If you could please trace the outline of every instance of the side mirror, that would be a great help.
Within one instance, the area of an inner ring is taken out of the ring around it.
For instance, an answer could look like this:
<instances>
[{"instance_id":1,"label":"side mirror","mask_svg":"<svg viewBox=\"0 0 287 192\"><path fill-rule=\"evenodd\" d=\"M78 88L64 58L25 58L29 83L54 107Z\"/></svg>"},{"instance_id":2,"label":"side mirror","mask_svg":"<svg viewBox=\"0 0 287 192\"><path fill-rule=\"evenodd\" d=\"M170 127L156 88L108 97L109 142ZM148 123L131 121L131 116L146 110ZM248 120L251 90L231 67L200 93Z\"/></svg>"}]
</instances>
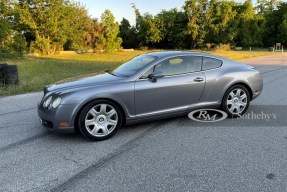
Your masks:
<instances>
[{"instance_id":1,"label":"side mirror","mask_svg":"<svg viewBox=\"0 0 287 192\"><path fill-rule=\"evenodd\" d=\"M164 77L163 72L159 71L156 71L148 75L148 77L151 81L152 82L156 82L158 78L163 78Z\"/></svg>"}]
</instances>

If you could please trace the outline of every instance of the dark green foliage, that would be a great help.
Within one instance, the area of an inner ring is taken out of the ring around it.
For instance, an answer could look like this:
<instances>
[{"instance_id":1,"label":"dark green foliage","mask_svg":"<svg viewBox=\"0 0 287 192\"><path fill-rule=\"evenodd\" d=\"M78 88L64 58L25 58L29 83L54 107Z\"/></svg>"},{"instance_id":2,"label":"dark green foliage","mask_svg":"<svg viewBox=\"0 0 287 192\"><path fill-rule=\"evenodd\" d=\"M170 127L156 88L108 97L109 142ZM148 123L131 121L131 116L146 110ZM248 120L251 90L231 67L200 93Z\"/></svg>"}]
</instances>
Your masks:
<instances>
[{"instance_id":1,"label":"dark green foliage","mask_svg":"<svg viewBox=\"0 0 287 192\"><path fill-rule=\"evenodd\" d=\"M119 25L114 21L114 17L110 11L104 11L102 18L102 23L95 25L94 21L96 20L89 17L86 7L85 7L78 3L74 3L74 1L64 0L21 0L15 2L14 6L15 16L17 19L18 29L23 33L27 40L27 44L31 52L35 52L46 55L49 54L53 54L57 51L66 50L78 50L96 48L106 50L119 49L121 44L121 39L117 37L119 32Z\"/></svg>"},{"instance_id":2,"label":"dark green foliage","mask_svg":"<svg viewBox=\"0 0 287 192\"><path fill-rule=\"evenodd\" d=\"M167 10L163 10L158 14L154 16L147 13L142 15L133 3L132 7L134 8L136 17L136 33L138 38L139 46L148 46L154 48L174 49L181 48L187 49L194 48L211 48L221 44L227 44L231 46L241 46L245 48L254 47L273 46L276 42L280 42L286 45L287 37L287 3L276 0L259 0L254 7L251 0L247 0L242 3L225 0L186 0L183 6L183 11L179 11L175 9ZM127 39L128 38L124 38L124 46Z\"/></svg>"},{"instance_id":3,"label":"dark green foliage","mask_svg":"<svg viewBox=\"0 0 287 192\"><path fill-rule=\"evenodd\" d=\"M177 10L178 9L172 9L168 11L164 10L159 13L156 17L160 22L159 29L161 32L161 41L157 44L159 44L160 48L177 49L181 49L186 47L189 45L186 43L187 38L185 34L185 33L187 29L187 25L185 25L188 21L186 14Z\"/></svg>"},{"instance_id":4,"label":"dark green foliage","mask_svg":"<svg viewBox=\"0 0 287 192\"><path fill-rule=\"evenodd\" d=\"M132 27L127 19L123 18L123 19L120 24L120 32L119 36L121 37L123 42L122 41L122 46L125 48L129 49L130 48L138 48L137 34L136 31L135 27Z\"/></svg>"},{"instance_id":5,"label":"dark green foliage","mask_svg":"<svg viewBox=\"0 0 287 192\"><path fill-rule=\"evenodd\" d=\"M238 24L238 28L237 45L245 47L257 46L261 46L262 44L262 30L261 30L263 26L260 25L261 21L261 19L260 15L255 15L255 10L252 4L252 0L247 0L241 5L241 4L237 5Z\"/></svg>"},{"instance_id":6,"label":"dark green foliage","mask_svg":"<svg viewBox=\"0 0 287 192\"><path fill-rule=\"evenodd\" d=\"M8 59L9 59L21 56L25 53L26 49L26 41L24 35L19 32L17 27L17 23L15 19L15 13L13 9L12 8L12 1L6 0L1 0L0 3L0 62L4 62Z\"/></svg>"},{"instance_id":7,"label":"dark green foliage","mask_svg":"<svg viewBox=\"0 0 287 192\"><path fill-rule=\"evenodd\" d=\"M0 0L0 48L1 58L9 57L12 55L23 55L27 49L31 52L36 52L42 54L53 54L57 51L66 50L83 50L92 49L97 52L118 50L122 48L134 48L145 49L149 48L172 49L208 48L227 46L227 47L240 46L245 48L254 47L269 47L278 42L287 45L287 3L279 0L257 0L255 6L251 0L247 0L241 2L230 0L186 0L183 5L181 10L174 9L166 10L161 10L158 14L154 15L147 13L142 14L135 4L132 4L136 18L136 25L132 27L127 19L123 19L120 24L116 21L111 11L107 10L102 14L100 22L97 18L91 18L88 14L87 8L81 4L70 0Z\"/></svg>"},{"instance_id":8,"label":"dark green foliage","mask_svg":"<svg viewBox=\"0 0 287 192\"><path fill-rule=\"evenodd\" d=\"M111 51L120 49L121 47L122 40L119 36L118 38L119 31L120 33L119 25L116 21L115 23L115 18L111 12L110 10L105 10L105 11L101 16L101 24L103 28L102 34L105 41L103 41L103 49L107 51Z\"/></svg>"},{"instance_id":9,"label":"dark green foliage","mask_svg":"<svg viewBox=\"0 0 287 192\"><path fill-rule=\"evenodd\" d=\"M264 45L269 46L273 45L276 43L283 43L286 47L287 41L287 3L280 3L277 8L271 11L268 11L264 13L266 25L263 42L264 42Z\"/></svg>"},{"instance_id":10,"label":"dark green foliage","mask_svg":"<svg viewBox=\"0 0 287 192\"><path fill-rule=\"evenodd\" d=\"M17 13L19 25L21 25L21 30L25 35L30 37L28 41L29 41L30 51L39 53L44 54L52 54L58 50L62 50L64 45L68 49L74 50L84 48L83 40L84 28L86 24L90 19L88 16L87 10L79 4L64 0L22 0L14 6Z\"/></svg>"},{"instance_id":11,"label":"dark green foliage","mask_svg":"<svg viewBox=\"0 0 287 192\"><path fill-rule=\"evenodd\" d=\"M235 9L235 5L236 5L234 1L219 1L215 0L210 2L209 8L207 12L208 18L207 32L206 39L206 43L213 44L234 44L234 40L238 35L238 26L239 20L235 18L238 17L237 11Z\"/></svg>"}]
</instances>

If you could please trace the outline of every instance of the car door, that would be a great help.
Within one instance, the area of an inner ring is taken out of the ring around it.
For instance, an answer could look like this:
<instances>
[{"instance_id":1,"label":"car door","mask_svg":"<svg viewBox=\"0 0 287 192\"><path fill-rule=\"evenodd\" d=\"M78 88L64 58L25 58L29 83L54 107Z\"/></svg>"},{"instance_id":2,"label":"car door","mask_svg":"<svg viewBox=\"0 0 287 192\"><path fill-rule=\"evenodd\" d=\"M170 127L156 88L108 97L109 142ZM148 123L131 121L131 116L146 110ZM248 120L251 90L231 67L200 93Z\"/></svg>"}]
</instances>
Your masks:
<instances>
[{"instance_id":1,"label":"car door","mask_svg":"<svg viewBox=\"0 0 287 192\"><path fill-rule=\"evenodd\" d=\"M136 115L137 117L146 116L157 114L162 114L169 113L186 110L188 106L194 104L198 102L204 89L205 83L205 77L201 70L202 61L202 57L194 56L180 56L176 57L169 58L157 64L146 73L150 73L153 71L159 71L163 72L164 76L163 78L159 78L156 82L153 82L149 79L147 77L148 74L146 74L135 82L135 99Z\"/></svg>"}]
</instances>

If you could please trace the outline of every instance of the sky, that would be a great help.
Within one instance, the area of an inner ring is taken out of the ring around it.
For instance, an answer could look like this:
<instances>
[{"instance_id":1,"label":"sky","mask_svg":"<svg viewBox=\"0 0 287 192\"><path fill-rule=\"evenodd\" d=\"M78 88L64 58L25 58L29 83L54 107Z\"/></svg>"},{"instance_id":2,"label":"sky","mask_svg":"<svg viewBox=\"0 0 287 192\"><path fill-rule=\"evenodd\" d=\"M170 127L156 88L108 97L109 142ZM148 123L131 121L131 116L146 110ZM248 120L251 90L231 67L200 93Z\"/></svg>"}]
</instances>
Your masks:
<instances>
[{"instance_id":1,"label":"sky","mask_svg":"<svg viewBox=\"0 0 287 192\"><path fill-rule=\"evenodd\" d=\"M136 6L140 11L142 13L148 12L154 15L158 13L163 9L164 9L168 10L172 8L176 8L181 9L183 5L185 0L77 0L80 2L84 5L85 5L89 12L90 16L98 18L100 18L101 14L107 9L109 9L114 15L116 19L116 21L120 22L121 21L123 17L129 20L131 25L135 25L135 15L134 11L131 6L131 3L135 3ZM243 0L236 0L239 2L245 1Z\"/></svg>"},{"instance_id":2,"label":"sky","mask_svg":"<svg viewBox=\"0 0 287 192\"><path fill-rule=\"evenodd\" d=\"M134 11L131 6L131 3L135 3L136 6L140 11L142 13L148 12L154 15L158 13L163 9L169 10L169 9L177 7L180 10L183 5L185 0L77 0L80 2L84 5L86 5L87 10L88 8L89 14L93 17L100 18L101 14L107 9L109 9L114 15L116 19L116 21L120 22L121 21L123 17L129 20L132 25L135 24L135 15Z\"/></svg>"}]
</instances>

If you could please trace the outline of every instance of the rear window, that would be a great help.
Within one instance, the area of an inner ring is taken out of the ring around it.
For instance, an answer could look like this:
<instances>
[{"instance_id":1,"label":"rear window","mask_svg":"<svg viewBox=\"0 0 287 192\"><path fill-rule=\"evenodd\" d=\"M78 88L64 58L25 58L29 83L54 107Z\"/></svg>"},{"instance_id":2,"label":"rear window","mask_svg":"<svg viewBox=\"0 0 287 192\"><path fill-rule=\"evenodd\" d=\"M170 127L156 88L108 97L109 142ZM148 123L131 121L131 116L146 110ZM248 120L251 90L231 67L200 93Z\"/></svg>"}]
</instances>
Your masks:
<instances>
[{"instance_id":1,"label":"rear window","mask_svg":"<svg viewBox=\"0 0 287 192\"><path fill-rule=\"evenodd\" d=\"M222 61L220 60L211 58L203 57L203 61L202 70L206 70L213 69L221 67L222 63Z\"/></svg>"}]
</instances>

